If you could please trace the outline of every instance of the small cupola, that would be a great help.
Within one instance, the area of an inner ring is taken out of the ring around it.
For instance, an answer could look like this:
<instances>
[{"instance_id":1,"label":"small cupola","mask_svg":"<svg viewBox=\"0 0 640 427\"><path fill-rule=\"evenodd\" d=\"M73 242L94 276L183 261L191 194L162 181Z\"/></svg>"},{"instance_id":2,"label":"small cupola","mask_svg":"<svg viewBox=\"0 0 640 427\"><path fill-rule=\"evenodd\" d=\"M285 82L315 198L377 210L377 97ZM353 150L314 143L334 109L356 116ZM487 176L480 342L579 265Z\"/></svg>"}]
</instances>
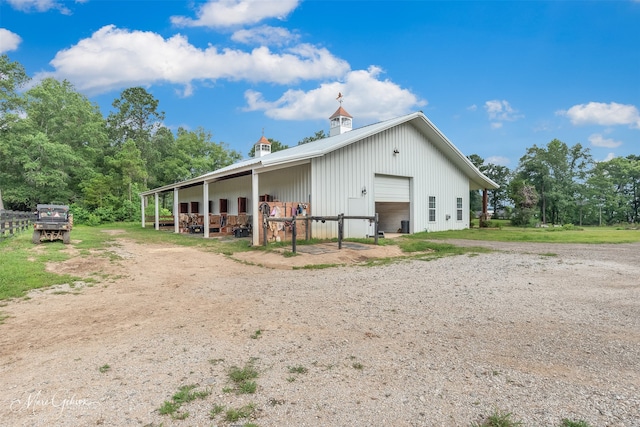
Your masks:
<instances>
[{"instance_id":1,"label":"small cupola","mask_svg":"<svg viewBox=\"0 0 640 427\"><path fill-rule=\"evenodd\" d=\"M330 136L340 135L341 134L352 130L352 117L342 106L343 99L343 95L339 93L336 99L340 102L340 107L336 111L330 118Z\"/></svg>"},{"instance_id":2,"label":"small cupola","mask_svg":"<svg viewBox=\"0 0 640 427\"><path fill-rule=\"evenodd\" d=\"M258 158L271 153L271 144L268 140L263 134L259 141L255 144L254 149L254 158Z\"/></svg>"}]
</instances>

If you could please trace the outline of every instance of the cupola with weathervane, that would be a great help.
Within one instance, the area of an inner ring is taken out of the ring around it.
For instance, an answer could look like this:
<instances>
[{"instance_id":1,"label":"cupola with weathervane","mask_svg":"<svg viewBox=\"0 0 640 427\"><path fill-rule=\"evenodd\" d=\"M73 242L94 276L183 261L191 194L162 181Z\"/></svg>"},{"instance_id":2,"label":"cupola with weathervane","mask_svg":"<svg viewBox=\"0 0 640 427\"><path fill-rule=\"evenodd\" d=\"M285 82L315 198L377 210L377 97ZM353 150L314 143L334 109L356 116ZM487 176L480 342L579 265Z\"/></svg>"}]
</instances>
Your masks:
<instances>
[{"instance_id":1,"label":"cupola with weathervane","mask_svg":"<svg viewBox=\"0 0 640 427\"><path fill-rule=\"evenodd\" d=\"M340 135L341 134L352 130L352 117L342 106L343 99L343 95L339 92L337 99L341 106L336 111L330 118L330 136Z\"/></svg>"},{"instance_id":2,"label":"cupola with weathervane","mask_svg":"<svg viewBox=\"0 0 640 427\"><path fill-rule=\"evenodd\" d=\"M263 134L259 140L254 146L254 158L258 158L266 155L271 153L271 143Z\"/></svg>"}]
</instances>

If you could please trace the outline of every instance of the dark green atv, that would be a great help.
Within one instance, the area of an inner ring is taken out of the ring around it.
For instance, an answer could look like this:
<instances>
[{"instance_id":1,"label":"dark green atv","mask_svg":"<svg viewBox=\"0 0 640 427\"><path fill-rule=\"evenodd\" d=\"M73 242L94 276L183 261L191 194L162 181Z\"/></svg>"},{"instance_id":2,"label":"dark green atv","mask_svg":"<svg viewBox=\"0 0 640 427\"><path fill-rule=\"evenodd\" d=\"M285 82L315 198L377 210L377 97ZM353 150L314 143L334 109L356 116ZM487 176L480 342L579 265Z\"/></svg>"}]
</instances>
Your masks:
<instances>
[{"instance_id":1,"label":"dark green atv","mask_svg":"<svg viewBox=\"0 0 640 427\"><path fill-rule=\"evenodd\" d=\"M42 204L38 204L37 207L32 240L33 244L38 244L43 240L53 241L56 240L62 240L64 244L70 244L70 234L72 227L72 216L69 212L69 206L64 205Z\"/></svg>"}]
</instances>

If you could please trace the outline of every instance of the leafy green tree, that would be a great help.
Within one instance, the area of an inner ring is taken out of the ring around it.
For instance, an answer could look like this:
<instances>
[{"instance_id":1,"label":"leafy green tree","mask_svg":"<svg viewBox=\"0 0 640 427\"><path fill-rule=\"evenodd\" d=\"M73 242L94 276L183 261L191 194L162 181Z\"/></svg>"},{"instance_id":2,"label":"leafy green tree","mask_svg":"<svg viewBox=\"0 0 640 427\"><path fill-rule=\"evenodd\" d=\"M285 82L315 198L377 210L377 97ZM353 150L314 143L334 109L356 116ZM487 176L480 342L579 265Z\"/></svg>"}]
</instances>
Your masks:
<instances>
[{"instance_id":1,"label":"leafy green tree","mask_svg":"<svg viewBox=\"0 0 640 427\"><path fill-rule=\"evenodd\" d=\"M147 178L147 174L143 160L140 151L133 140L129 139L124 144L121 150L117 152L115 156L108 161L108 164L112 169L116 176L120 178L120 182L118 183L118 187L126 189L127 195L127 199L130 203L133 199L133 184L138 184Z\"/></svg>"},{"instance_id":2,"label":"leafy green tree","mask_svg":"<svg viewBox=\"0 0 640 427\"><path fill-rule=\"evenodd\" d=\"M107 126L112 144L116 150L123 146L127 141L132 140L140 151L141 157L145 166L153 171L153 164L160 160L160 150L152 144L152 136L160 129L165 118L165 113L158 110L159 101L142 87L133 87L124 90L119 97L113 101L112 105L114 109L107 117Z\"/></svg>"},{"instance_id":3,"label":"leafy green tree","mask_svg":"<svg viewBox=\"0 0 640 427\"><path fill-rule=\"evenodd\" d=\"M546 223L548 219L555 223L561 223L567 219L572 220L576 217L578 206L576 202L576 196L580 190L580 186L586 178L590 167L593 162L588 149L584 149L580 143L570 147L555 138L545 147L539 147L535 145L527 150L526 154L520 159L520 163L516 173L516 178L534 185L539 196L539 209L542 222Z\"/></svg>"},{"instance_id":4,"label":"leafy green tree","mask_svg":"<svg viewBox=\"0 0 640 427\"><path fill-rule=\"evenodd\" d=\"M275 140L271 138L268 138L268 140L271 144L271 153L283 150L289 148L289 146L281 143L280 141ZM254 145L248 153L248 156L252 158L255 154L255 143Z\"/></svg>"},{"instance_id":5,"label":"leafy green tree","mask_svg":"<svg viewBox=\"0 0 640 427\"><path fill-rule=\"evenodd\" d=\"M587 182L585 194L583 199L587 209L586 215L588 219L595 223L594 218L597 214L597 224L604 222L609 224L623 222L636 222L640 221L638 214L640 202L640 157L631 155L625 158L618 157L605 162L600 162L595 165ZM597 208L597 212L593 211Z\"/></svg>"},{"instance_id":6,"label":"leafy green tree","mask_svg":"<svg viewBox=\"0 0 640 427\"><path fill-rule=\"evenodd\" d=\"M83 179L91 174L93 163L100 155L101 148L106 141L102 117L97 107L75 91L70 83L47 78L26 92L21 101L23 117L14 122L1 139L2 165L0 169L0 186L5 188L5 200L10 201L13 208L30 209L38 203L47 203L52 202L69 203L78 199L82 195L79 186Z\"/></svg>"},{"instance_id":7,"label":"leafy green tree","mask_svg":"<svg viewBox=\"0 0 640 427\"><path fill-rule=\"evenodd\" d=\"M299 141L297 145L302 145L310 142L326 138L329 135L325 134L324 130L319 130L312 136L306 137Z\"/></svg>"},{"instance_id":8,"label":"leafy green tree","mask_svg":"<svg viewBox=\"0 0 640 427\"><path fill-rule=\"evenodd\" d=\"M5 53L0 56L0 132L8 131L8 125L18 119L17 110L21 109L23 99L18 92L30 79L27 74L23 66L17 62L11 61Z\"/></svg>"},{"instance_id":9,"label":"leafy green tree","mask_svg":"<svg viewBox=\"0 0 640 427\"><path fill-rule=\"evenodd\" d=\"M228 148L225 143L216 143L211 140L211 133L201 128L193 132L179 127L176 139L172 143L170 149L171 155L164 156L158 164L158 175L161 180L161 185L168 184L192 178L227 166L241 159L241 154Z\"/></svg>"},{"instance_id":10,"label":"leafy green tree","mask_svg":"<svg viewBox=\"0 0 640 427\"><path fill-rule=\"evenodd\" d=\"M529 184L525 181L520 179L513 179L508 186L508 194L514 205L514 209L513 216L511 220L512 224L516 226L527 226L531 224L531 222L535 215L534 210L539 200L539 196L534 186Z\"/></svg>"},{"instance_id":11,"label":"leafy green tree","mask_svg":"<svg viewBox=\"0 0 640 427\"><path fill-rule=\"evenodd\" d=\"M470 206L470 210L475 213L477 212L481 212L483 207L482 204L482 193L478 190L470 190L469 194ZM467 157L476 168L482 172L484 168L484 159L476 154L472 154Z\"/></svg>"},{"instance_id":12,"label":"leafy green tree","mask_svg":"<svg viewBox=\"0 0 640 427\"><path fill-rule=\"evenodd\" d=\"M509 168L505 166L489 163L484 167L482 172L493 181L500 186L498 189L494 189L488 190L488 202L490 206L492 206L494 213L495 213L504 208L508 200L508 186L511 176L511 172Z\"/></svg>"}]
</instances>

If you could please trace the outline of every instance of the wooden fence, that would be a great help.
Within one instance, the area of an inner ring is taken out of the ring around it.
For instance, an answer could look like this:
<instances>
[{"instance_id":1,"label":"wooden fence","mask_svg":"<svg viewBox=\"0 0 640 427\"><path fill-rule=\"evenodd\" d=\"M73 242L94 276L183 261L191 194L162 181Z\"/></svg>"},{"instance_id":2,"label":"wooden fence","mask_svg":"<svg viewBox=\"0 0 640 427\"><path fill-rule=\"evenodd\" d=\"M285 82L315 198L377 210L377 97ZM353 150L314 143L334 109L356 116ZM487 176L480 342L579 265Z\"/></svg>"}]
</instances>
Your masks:
<instances>
[{"instance_id":1,"label":"wooden fence","mask_svg":"<svg viewBox=\"0 0 640 427\"><path fill-rule=\"evenodd\" d=\"M16 232L24 231L29 229L35 218L34 213L30 212L23 212L4 210L0 210L0 239L11 236Z\"/></svg>"}]
</instances>

